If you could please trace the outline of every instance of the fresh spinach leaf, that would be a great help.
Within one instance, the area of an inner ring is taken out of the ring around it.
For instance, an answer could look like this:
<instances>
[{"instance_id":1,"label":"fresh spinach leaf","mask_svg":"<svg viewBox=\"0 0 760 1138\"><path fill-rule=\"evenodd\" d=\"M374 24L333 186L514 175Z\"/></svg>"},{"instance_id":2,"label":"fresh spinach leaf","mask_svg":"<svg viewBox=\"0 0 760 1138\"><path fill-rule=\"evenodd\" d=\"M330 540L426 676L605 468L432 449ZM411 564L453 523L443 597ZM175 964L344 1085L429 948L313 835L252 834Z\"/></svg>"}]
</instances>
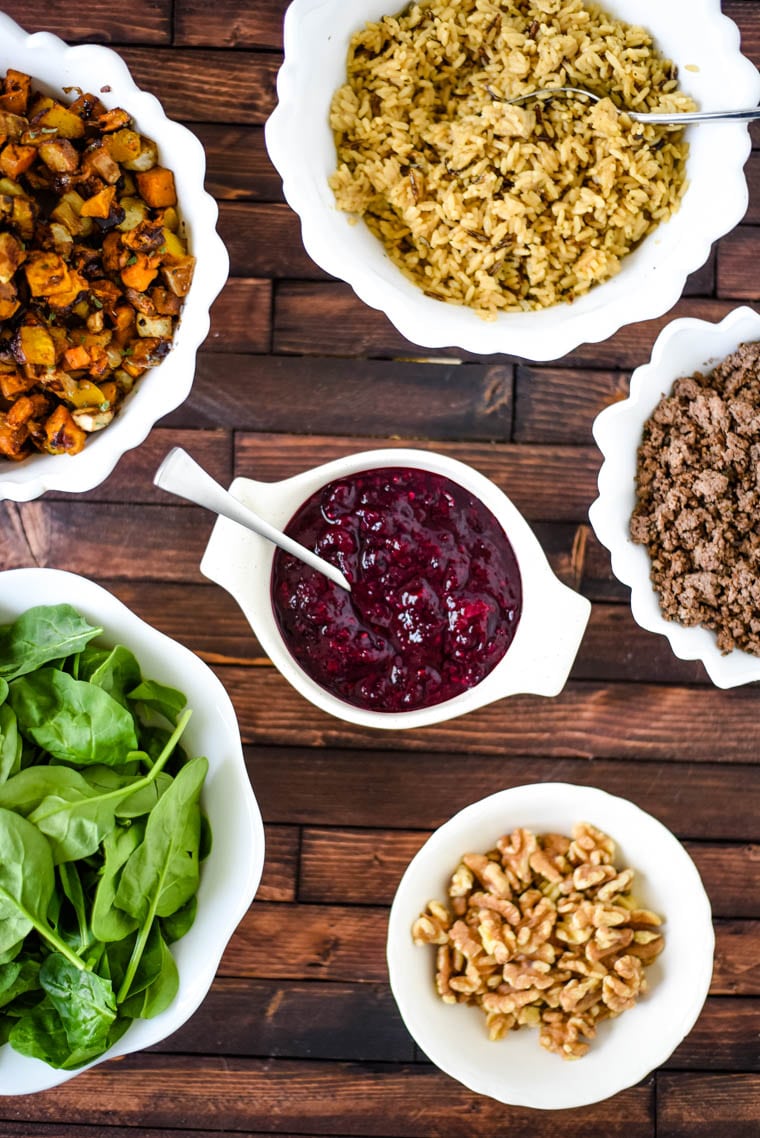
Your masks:
<instances>
[{"instance_id":1,"label":"fresh spinach leaf","mask_svg":"<svg viewBox=\"0 0 760 1138\"><path fill-rule=\"evenodd\" d=\"M4 678L0 677L0 704L4 703L7 697L9 689L8 682Z\"/></svg>"},{"instance_id":2,"label":"fresh spinach leaf","mask_svg":"<svg viewBox=\"0 0 760 1138\"><path fill-rule=\"evenodd\" d=\"M0 676L8 681L32 672L48 663L76 653L103 630L90 624L68 603L52 606L37 606L26 611L11 624L0 628Z\"/></svg>"},{"instance_id":3,"label":"fresh spinach leaf","mask_svg":"<svg viewBox=\"0 0 760 1138\"><path fill-rule=\"evenodd\" d=\"M151 680L145 680L128 692L128 697L130 701L141 704L163 715L171 724L175 724L180 713L186 705L187 701L186 696L178 690Z\"/></svg>"},{"instance_id":4,"label":"fresh spinach leaf","mask_svg":"<svg viewBox=\"0 0 760 1138\"><path fill-rule=\"evenodd\" d=\"M177 993L179 985L179 976L176 963L162 935L158 922L154 922L132 984L130 997L120 1005L120 1012L132 1018L150 1018L161 1013L170 1005Z\"/></svg>"},{"instance_id":5,"label":"fresh spinach leaf","mask_svg":"<svg viewBox=\"0 0 760 1138\"><path fill-rule=\"evenodd\" d=\"M28 957L0 966L0 1007L5 1008L12 1003L20 996L40 988L39 979L40 962Z\"/></svg>"},{"instance_id":6,"label":"fresh spinach leaf","mask_svg":"<svg viewBox=\"0 0 760 1138\"><path fill-rule=\"evenodd\" d=\"M97 1057L105 1048L101 1046L84 1050L72 1049L67 1033L60 1015L47 995L36 1007L17 1021L9 1033L9 1041L14 1050L23 1055L41 1060L54 1068L71 1070L81 1066Z\"/></svg>"},{"instance_id":7,"label":"fresh spinach leaf","mask_svg":"<svg viewBox=\"0 0 760 1138\"><path fill-rule=\"evenodd\" d=\"M96 890L90 918L93 935L102 942L121 941L138 927L137 920L115 906L114 901L122 867L144 838L144 825L136 823L125 827L118 827L107 836L103 842L104 864L101 877Z\"/></svg>"},{"instance_id":8,"label":"fresh spinach leaf","mask_svg":"<svg viewBox=\"0 0 760 1138\"><path fill-rule=\"evenodd\" d=\"M11 682L9 700L17 715L20 731L61 761L84 765L99 763L110 765L121 763L126 753L137 748L137 739L133 719L129 712L103 690L55 669L43 668L30 675Z\"/></svg>"},{"instance_id":9,"label":"fresh spinach leaf","mask_svg":"<svg viewBox=\"0 0 760 1138\"><path fill-rule=\"evenodd\" d=\"M140 922L141 927L128 969L117 996L119 1003L127 997L155 916L166 917L177 911L197 891L199 872L200 807L199 796L208 767L208 760L199 756L184 766L147 818L144 840L125 864L114 903Z\"/></svg>"},{"instance_id":10,"label":"fresh spinach leaf","mask_svg":"<svg viewBox=\"0 0 760 1138\"><path fill-rule=\"evenodd\" d=\"M0 703L0 785L20 769L22 750L22 740L18 731L17 718L11 707L6 703Z\"/></svg>"},{"instance_id":11,"label":"fresh spinach leaf","mask_svg":"<svg viewBox=\"0 0 760 1138\"><path fill-rule=\"evenodd\" d=\"M160 920L161 928L167 943L171 944L185 935L193 925L197 911L197 898L195 895L174 913Z\"/></svg>"},{"instance_id":12,"label":"fresh spinach leaf","mask_svg":"<svg viewBox=\"0 0 760 1138\"><path fill-rule=\"evenodd\" d=\"M54 952L47 956L40 969L39 976L40 984L60 1016L71 1049L86 1052L94 1049L98 1053L105 1049L110 1028L116 1016L116 1005L111 983L91 971L82 971L74 967L69 960Z\"/></svg>"},{"instance_id":13,"label":"fresh spinach leaf","mask_svg":"<svg viewBox=\"0 0 760 1138\"><path fill-rule=\"evenodd\" d=\"M33 824L9 810L0 808L0 951L10 950L34 928L53 948L58 950L78 968L83 968L82 963L48 925L47 911L55 885L52 854L46 840Z\"/></svg>"},{"instance_id":14,"label":"fresh spinach leaf","mask_svg":"<svg viewBox=\"0 0 760 1138\"><path fill-rule=\"evenodd\" d=\"M138 663L132 652L122 646L117 646L103 654L102 660L91 659L89 663L97 665L93 667L86 666L85 657L80 663L79 678L99 687L110 695L123 706L127 707L127 693L141 683L141 673Z\"/></svg>"}]
</instances>

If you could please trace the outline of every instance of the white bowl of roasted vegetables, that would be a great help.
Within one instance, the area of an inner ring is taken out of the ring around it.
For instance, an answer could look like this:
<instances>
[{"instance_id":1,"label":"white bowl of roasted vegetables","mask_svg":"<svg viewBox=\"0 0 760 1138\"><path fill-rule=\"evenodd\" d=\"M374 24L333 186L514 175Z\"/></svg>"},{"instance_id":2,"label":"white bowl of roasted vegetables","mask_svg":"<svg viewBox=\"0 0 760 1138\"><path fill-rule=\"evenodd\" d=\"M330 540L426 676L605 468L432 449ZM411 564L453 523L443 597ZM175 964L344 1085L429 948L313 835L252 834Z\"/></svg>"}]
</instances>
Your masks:
<instances>
[{"instance_id":1,"label":"white bowl of roasted vegetables","mask_svg":"<svg viewBox=\"0 0 760 1138\"><path fill-rule=\"evenodd\" d=\"M228 940L253 899L263 866L264 842L260 815L246 772L234 709L221 684L199 657L146 624L107 591L82 576L56 570L22 569L0 573L0 1094L26 1094L56 1085L90 1064L155 1044L178 1028L204 999Z\"/></svg>"},{"instance_id":2,"label":"white bowl of roasted vegetables","mask_svg":"<svg viewBox=\"0 0 760 1138\"><path fill-rule=\"evenodd\" d=\"M0 13L0 499L26 501L49 490L84 491L104 481L124 452L142 442L156 421L184 401L192 384L196 350L208 332L210 306L226 281L229 257L216 231L217 205L204 189L205 154L196 136L167 118L155 97L137 88L118 54L97 44L70 47L50 33L28 34Z\"/></svg>"}]
</instances>

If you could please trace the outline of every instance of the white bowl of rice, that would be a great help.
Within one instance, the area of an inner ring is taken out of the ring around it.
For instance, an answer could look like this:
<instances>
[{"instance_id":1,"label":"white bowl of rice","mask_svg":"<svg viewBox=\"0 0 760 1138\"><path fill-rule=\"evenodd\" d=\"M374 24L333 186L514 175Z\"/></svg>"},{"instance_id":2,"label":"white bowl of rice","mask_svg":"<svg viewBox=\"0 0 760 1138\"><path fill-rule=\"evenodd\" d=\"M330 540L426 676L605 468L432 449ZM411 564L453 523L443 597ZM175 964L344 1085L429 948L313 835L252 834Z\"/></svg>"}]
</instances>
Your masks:
<instances>
[{"instance_id":1,"label":"white bowl of rice","mask_svg":"<svg viewBox=\"0 0 760 1138\"><path fill-rule=\"evenodd\" d=\"M603 11L583 0L429 0L400 11L391 0L293 0L285 17L285 61L278 77L278 105L265 127L268 151L283 180L285 198L301 219L304 245L316 264L349 284L365 303L383 311L405 337L423 347L457 346L478 354L503 352L535 360L558 359L581 343L603 341L623 325L661 315L678 300L688 275L706 262L712 243L740 221L749 200L743 167L751 147L747 126L726 121L678 129L633 123L619 108L674 111L749 107L760 102L760 74L739 51L739 32L714 0L608 0ZM564 85L585 87L606 98L594 107L583 98L532 100L518 107L504 102L531 90Z\"/></svg>"}]
</instances>

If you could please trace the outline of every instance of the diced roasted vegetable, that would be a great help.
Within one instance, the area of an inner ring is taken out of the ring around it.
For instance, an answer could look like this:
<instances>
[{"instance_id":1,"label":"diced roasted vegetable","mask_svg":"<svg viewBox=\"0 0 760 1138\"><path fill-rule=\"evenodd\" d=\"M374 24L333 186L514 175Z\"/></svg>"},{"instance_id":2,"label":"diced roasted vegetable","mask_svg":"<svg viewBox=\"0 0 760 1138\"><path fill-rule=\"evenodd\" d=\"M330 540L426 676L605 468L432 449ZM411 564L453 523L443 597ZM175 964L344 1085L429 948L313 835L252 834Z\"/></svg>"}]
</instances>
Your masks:
<instances>
[{"instance_id":1,"label":"diced roasted vegetable","mask_svg":"<svg viewBox=\"0 0 760 1138\"><path fill-rule=\"evenodd\" d=\"M127 110L106 107L99 97L76 88L77 96L71 104L34 90L29 76L10 70L0 84L0 458L19 460L36 450L57 454L80 452L89 434L107 427L136 380L148 369L158 366L169 352L195 263L182 236L173 172L159 164L156 143L140 134Z\"/></svg>"}]
</instances>

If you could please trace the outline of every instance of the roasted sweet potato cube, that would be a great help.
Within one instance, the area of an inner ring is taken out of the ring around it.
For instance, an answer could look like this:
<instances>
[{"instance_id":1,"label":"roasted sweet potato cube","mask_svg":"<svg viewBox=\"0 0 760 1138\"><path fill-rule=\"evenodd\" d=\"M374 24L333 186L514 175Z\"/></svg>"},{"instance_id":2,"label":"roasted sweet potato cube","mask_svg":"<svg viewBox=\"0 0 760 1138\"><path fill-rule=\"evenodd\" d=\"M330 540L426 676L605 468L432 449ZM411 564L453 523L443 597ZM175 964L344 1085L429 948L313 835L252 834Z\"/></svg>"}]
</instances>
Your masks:
<instances>
[{"instance_id":1,"label":"roasted sweet potato cube","mask_svg":"<svg viewBox=\"0 0 760 1138\"><path fill-rule=\"evenodd\" d=\"M25 394L18 397L6 414L6 418L9 425L14 426L20 426L26 423L34 416L35 408L34 397Z\"/></svg>"},{"instance_id":2,"label":"roasted sweet potato cube","mask_svg":"<svg viewBox=\"0 0 760 1138\"><path fill-rule=\"evenodd\" d=\"M132 120L128 112L121 108L114 108L104 111L98 115L96 120L97 126L101 133L108 133L116 131L129 126Z\"/></svg>"},{"instance_id":3,"label":"roasted sweet potato cube","mask_svg":"<svg viewBox=\"0 0 760 1138\"><path fill-rule=\"evenodd\" d=\"M83 120L92 120L93 118L97 120L99 116L105 113L106 109L100 100L93 93L82 93L77 98L70 106L69 110Z\"/></svg>"},{"instance_id":4,"label":"roasted sweet potato cube","mask_svg":"<svg viewBox=\"0 0 760 1138\"><path fill-rule=\"evenodd\" d=\"M90 146L83 155L81 164L83 175L88 176L95 175L108 184L115 184L121 176L121 171L119 166L110 155L104 144L98 141Z\"/></svg>"},{"instance_id":5,"label":"roasted sweet potato cube","mask_svg":"<svg viewBox=\"0 0 760 1138\"><path fill-rule=\"evenodd\" d=\"M45 448L49 453L56 454L67 453L73 455L79 453L84 447L87 436L83 430L77 426L70 413L64 406L59 404L55 410L46 421L44 426L45 434Z\"/></svg>"},{"instance_id":6,"label":"roasted sweet potato cube","mask_svg":"<svg viewBox=\"0 0 760 1138\"><path fill-rule=\"evenodd\" d=\"M32 297L47 296L53 293L65 291L68 287L69 273L68 267L61 256L54 252L31 252L28 258L24 270Z\"/></svg>"},{"instance_id":7,"label":"roasted sweet potato cube","mask_svg":"<svg viewBox=\"0 0 760 1138\"><path fill-rule=\"evenodd\" d=\"M8 284L26 257L26 253L22 244L12 233L0 231L0 284Z\"/></svg>"},{"instance_id":8,"label":"roasted sweet potato cube","mask_svg":"<svg viewBox=\"0 0 760 1138\"><path fill-rule=\"evenodd\" d=\"M81 345L77 345L66 350L63 357L67 369L72 371L84 369L88 367L90 362L90 356L88 350Z\"/></svg>"},{"instance_id":9,"label":"roasted sweet potato cube","mask_svg":"<svg viewBox=\"0 0 760 1138\"><path fill-rule=\"evenodd\" d=\"M116 191L115 186L109 185L84 202L81 211L81 217L108 218L114 201Z\"/></svg>"},{"instance_id":10,"label":"roasted sweet potato cube","mask_svg":"<svg viewBox=\"0 0 760 1138\"><path fill-rule=\"evenodd\" d=\"M121 278L125 286L141 292L146 290L157 275L158 270L159 258L142 253L132 254L127 264L121 271Z\"/></svg>"},{"instance_id":11,"label":"roasted sweet potato cube","mask_svg":"<svg viewBox=\"0 0 760 1138\"><path fill-rule=\"evenodd\" d=\"M27 441L29 432L26 423L16 427L7 422L7 417L0 412L0 453L13 460L18 460L26 456L28 452Z\"/></svg>"},{"instance_id":12,"label":"roasted sweet potato cube","mask_svg":"<svg viewBox=\"0 0 760 1138\"><path fill-rule=\"evenodd\" d=\"M35 376L29 376L24 374L20 371L12 371L10 372L0 373L0 393L9 402L14 400L17 396L30 390L35 385L37 381Z\"/></svg>"},{"instance_id":13,"label":"roasted sweet potato cube","mask_svg":"<svg viewBox=\"0 0 760 1138\"><path fill-rule=\"evenodd\" d=\"M11 223L23 241L30 241L33 236L37 209L34 203L28 198L24 196L14 196L12 200Z\"/></svg>"},{"instance_id":14,"label":"roasted sweet potato cube","mask_svg":"<svg viewBox=\"0 0 760 1138\"><path fill-rule=\"evenodd\" d=\"M177 199L173 172L161 166L156 166L145 172L137 172L136 181L139 194L151 208L162 208L177 205Z\"/></svg>"},{"instance_id":15,"label":"roasted sweet potato cube","mask_svg":"<svg viewBox=\"0 0 760 1138\"><path fill-rule=\"evenodd\" d=\"M9 142L4 146L0 156L0 171L12 179L17 179L32 166L37 154L37 149L32 146L24 146Z\"/></svg>"},{"instance_id":16,"label":"roasted sweet potato cube","mask_svg":"<svg viewBox=\"0 0 760 1138\"><path fill-rule=\"evenodd\" d=\"M3 85L3 92L0 96L0 109L21 116L26 114L31 86L30 76L9 67Z\"/></svg>"}]
</instances>

